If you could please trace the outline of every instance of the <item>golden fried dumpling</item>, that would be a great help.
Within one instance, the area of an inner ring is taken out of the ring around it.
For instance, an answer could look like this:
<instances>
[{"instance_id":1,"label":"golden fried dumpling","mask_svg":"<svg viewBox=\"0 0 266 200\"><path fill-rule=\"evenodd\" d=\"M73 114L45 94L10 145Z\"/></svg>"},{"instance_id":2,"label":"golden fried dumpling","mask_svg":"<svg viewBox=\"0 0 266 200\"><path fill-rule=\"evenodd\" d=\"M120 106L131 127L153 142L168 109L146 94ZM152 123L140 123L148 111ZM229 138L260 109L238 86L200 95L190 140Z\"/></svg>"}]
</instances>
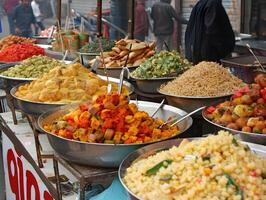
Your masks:
<instances>
[{"instance_id":1,"label":"golden fried dumpling","mask_svg":"<svg viewBox=\"0 0 266 200\"><path fill-rule=\"evenodd\" d=\"M96 75L80 64L73 64L66 66L53 68L49 73L45 74L40 78L28 84L23 85L18 88L16 95L20 98L35 102L64 103L70 103L83 101L90 100L93 95L98 94L103 94L107 92L107 82L101 79ZM112 89L113 91L117 91L117 86L113 84ZM128 91L124 89L124 94L128 94Z\"/></svg>"}]
</instances>

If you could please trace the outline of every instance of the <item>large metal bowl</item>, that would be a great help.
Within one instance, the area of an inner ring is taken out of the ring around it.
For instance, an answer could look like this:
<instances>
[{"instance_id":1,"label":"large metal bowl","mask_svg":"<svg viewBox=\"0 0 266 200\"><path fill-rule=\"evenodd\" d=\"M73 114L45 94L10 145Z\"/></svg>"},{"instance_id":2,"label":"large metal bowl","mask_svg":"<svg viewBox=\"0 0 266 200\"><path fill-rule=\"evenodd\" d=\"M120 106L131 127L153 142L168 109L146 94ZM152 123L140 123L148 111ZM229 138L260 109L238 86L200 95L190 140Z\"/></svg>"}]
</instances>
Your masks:
<instances>
[{"instance_id":1,"label":"large metal bowl","mask_svg":"<svg viewBox=\"0 0 266 200\"><path fill-rule=\"evenodd\" d=\"M137 78L131 75L130 76L131 78L136 81L136 84L139 90L145 93L158 94L158 88L163 84L164 84L169 81L173 80L176 77L171 77L153 78L146 78L148 79Z\"/></svg>"},{"instance_id":2,"label":"large metal bowl","mask_svg":"<svg viewBox=\"0 0 266 200\"><path fill-rule=\"evenodd\" d=\"M107 68L108 77L109 76L115 78L119 78L121 73L122 67L111 67ZM95 69L96 73L97 74L102 75L106 75L105 74L104 68L97 68ZM130 73L134 71L138 66L133 66L131 67L127 67Z\"/></svg>"},{"instance_id":3,"label":"large metal bowl","mask_svg":"<svg viewBox=\"0 0 266 200\"><path fill-rule=\"evenodd\" d=\"M173 106L178 107L188 112L191 112L200 107L204 106L208 106L218 102L224 101L230 98L231 95L227 95L212 97L200 97L186 96L182 96L172 95L167 93L161 92L163 91L158 90L159 93L166 96L166 97L168 104Z\"/></svg>"},{"instance_id":4,"label":"large metal bowl","mask_svg":"<svg viewBox=\"0 0 266 200\"><path fill-rule=\"evenodd\" d=\"M212 121L208 119L206 114L207 112L207 108L206 108L202 111L202 115L205 120L211 124L221 129L225 129L225 130L229 131L234 134L239 134L240 138L244 141L253 143L257 144L266 145L266 135L264 134L250 133L242 131L235 130L227 127L225 127Z\"/></svg>"},{"instance_id":5,"label":"large metal bowl","mask_svg":"<svg viewBox=\"0 0 266 200\"><path fill-rule=\"evenodd\" d=\"M57 136L51 133L47 132L43 128L43 132L47 133L49 141L54 150L59 154L65 159L76 163L88 165L92 166L109 167L118 167L121 162L128 154L141 147L147 144L131 144L127 145L123 144L109 144L89 143L71 140ZM68 113L71 109L75 109L78 105L68 105L66 106L57 108L44 114L39 117L38 123L40 128L42 128L44 124L49 124L51 123L60 117ZM176 115L182 116L186 114L186 112L177 108L168 105L164 105L158 112L156 116L165 120L169 117L178 114ZM158 107L159 103L153 103L142 101L138 101L138 106L140 110L144 110L150 114ZM192 124L192 118L189 117L185 120L179 124L180 134L187 130ZM135 103L135 101L131 101Z\"/></svg>"},{"instance_id":6,"label":"large metal bowl","mask_svg":"<svg viewBox=\"0 0 266 200\"><path fill-rule=\"evenodd\" d=\"M124 159L119 168L119 173L118 171L119 178L123 186L127 191L129 195L132 200L141 200L141 198L136 195L128 188L124 182L124 176L125 178L127 168L129 168L132 164L138 160L144 159L159 152L163 150L167 150L174 146L179 146L183 139L172 139L174 140L169 140L149 145L139 149L134 152L130 154ZM248 145L253 152L266 159L266 147L259 145L254 144L245 142L242 142ZM185 138L190 141L197 139L202 139L200 138Z\"/></svg>"},{"instance_id":7,"label":"large metal bowl","mask_svg":"<svg viewBox=\"0 0 266 200\"><path fill-rule=\"evenodd\" d=\"M32 115L39 115L48 111L52 109L66 104L58 103L52 103L34 102L30 101L17 97L15 94L19 87L25 84L25 83L14 86L11 90L10 93L14 99L16 105L18 105L19 109L23 111L24 113ZM128 90L129 91L129 95L133 93L134 89L134 87L129 82L125 81L124 80L123 84ZM119 83L119 79L111 78L109 78L109 81L113 83ZM104 76L99 76L101 79L106 80L108 79Z\"/></svg>"},{"instance_id":8,"label":"large metal bowl","mask_svg":"<svg viewBox=\"0 0 266 200\"><path fill-rule=\"evenodd\" d=\"M78 53L80 60L81 64L85 66L88 66L89 65L89 61L94 59L95 57L100 55L100 53L92 52L85 53L83 52L78 52Z\"/></svg>"}]
</instances>

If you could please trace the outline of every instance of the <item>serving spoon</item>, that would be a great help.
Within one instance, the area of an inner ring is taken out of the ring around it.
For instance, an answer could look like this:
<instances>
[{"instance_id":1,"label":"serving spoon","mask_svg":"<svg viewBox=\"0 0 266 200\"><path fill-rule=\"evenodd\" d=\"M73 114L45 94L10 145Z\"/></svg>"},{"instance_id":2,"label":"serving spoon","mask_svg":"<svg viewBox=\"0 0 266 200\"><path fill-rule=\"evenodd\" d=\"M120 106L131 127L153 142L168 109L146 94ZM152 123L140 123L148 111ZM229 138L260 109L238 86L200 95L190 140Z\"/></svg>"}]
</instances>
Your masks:
<instances>
[{"instance_id":1,"label":"serving spoon","mask_svg":"<svg viewBox=\"0 0 266 200\"><path fill-rule=\"evenodd\" d=\"M195 110L185 115L180 117L181 118L177 118L180 116L177 116L172 119L167 121L159 126L158 127L158 128L162 128L164 126L168 124L172 124L169 126L172 127L184 120L188 117L199 111L203 110L206 106L204 106L199 108L198 108Z\"/></svg>"},{"instance_id":2,"label":"serving spoon","mask_svg":"<svg viewBox=\"0 0 266 200\"><path fill-rule=\"evenodd\" d=\"M154 117L155 115L163 105L165 100L166 99L163 99L155 111L152 113L151 117Z\"/></svg>"},{"instance_id":3,"label":"serving spoon","mask_svg":"<svg viewBox=\"0 0 266 200\"><path fill-rule=\"evenodd\" d=\"M249 44L246 44L247 47L249 51L253 56L260 66L263 72L266 72L265 68L263 66L256 55L255 54L251 48Z\"/></svg>"},{"instance_id":4,"label":"serving spoon","mask_svg":"<svg viewBox=\"0 0 266 200\"><path fill-rule=\"evenodd\" d=\"M100 52L101 54L102 61L104 69L104 72L107 78L107 84L108 82L107 89L107 94L110 94L112 90L112 86L109 80L109 79L106 66L105 64L103 52L101 37L98 38Z\"/></svg>"},{"instance_id":5,"label":"serving spoon","mask_svg":"<svg viewBox=\"0 0 266 200\"><path fill-rule=\"evenodd\" d=\"M120 75L120 79L118 87L118 94L120 95L122 91L123 83L124 75L124 71L127 71L128 76L129 75L129 71L127 67L126 68L128 61L130 52L131 52L132 45L131 43L129 49L124 66L122 68Z\"/></svg>"}]
</instances>

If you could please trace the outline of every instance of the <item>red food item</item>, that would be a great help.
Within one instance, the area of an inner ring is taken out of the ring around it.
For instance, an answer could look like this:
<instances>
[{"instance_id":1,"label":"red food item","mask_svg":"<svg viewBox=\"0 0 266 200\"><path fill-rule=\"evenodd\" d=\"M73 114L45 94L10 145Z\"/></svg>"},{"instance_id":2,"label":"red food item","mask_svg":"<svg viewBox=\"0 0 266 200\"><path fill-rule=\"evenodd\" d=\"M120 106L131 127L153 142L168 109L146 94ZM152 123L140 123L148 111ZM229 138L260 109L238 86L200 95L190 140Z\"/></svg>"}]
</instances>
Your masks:
<instances>
[{"instance_id":1,"label":"red food item","mask_svg":"<svg viewBox=\"0 0 266 200\"><path fill-rule=\"evenodd\" d=\"M233 95L233 99L238 98L244 95L243 94L243 93L239 91L238 91Z\"/></svg>"},{"instance_id":2,"label":"red food item","mask_svg":"<svg viewBox=\"0 0 266 200\"><path fill-rule=\"evenodd\" d=\"M211 106L207 108L207 112L209 113L213 113L214 112L216 108L213 106Z\"/></svg>"},{"instance_id":3,"label":"red food item","mask_svg":"<svg viewBox=\"0 0 266 200\"><path fill-rule=\"evenodd\" d=\"M265 88L261 90L262 97L266 102L266 88Z\"/></svg>"},{"instance_id":4,"label":"red food item","mask_svg":"<svg viewBox=\"0 0 266 200\"><path fill-rule=\"evenodd\" d=\"M34 45L31 43L22 43L18 44L14 44L6 48L0 52L0 61L11 62L15 62L24 60L33 56L34 55L44 55L45 53L44 49L35 45Z\"/></svg>"},{"instance_id":5,"label":"red food item","mask_svg":"<svg viewBox=\"0 0 266 200\"><path fill-rule=\"evenodd\" d=\"M256 170L254 170L250 172L250 176L255 177L257 176Z\"/></svg>"}]
</instances>

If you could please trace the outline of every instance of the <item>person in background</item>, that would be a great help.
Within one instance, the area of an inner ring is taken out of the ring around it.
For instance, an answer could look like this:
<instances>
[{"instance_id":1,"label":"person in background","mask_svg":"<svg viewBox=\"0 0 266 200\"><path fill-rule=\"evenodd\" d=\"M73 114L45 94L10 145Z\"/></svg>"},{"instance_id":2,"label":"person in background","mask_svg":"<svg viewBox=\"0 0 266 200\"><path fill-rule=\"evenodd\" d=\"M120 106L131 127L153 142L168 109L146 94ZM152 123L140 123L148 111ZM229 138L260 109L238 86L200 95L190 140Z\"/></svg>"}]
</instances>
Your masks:
<instances>
[{"instance_id":1,"label":"person in background","mask_svg":"<svg viewBox=\"0 0 266 200\"><path fill-rule=\"evenodd\" d=\"M14 8L19 4L19 0L5 0L4 3L4 9L7 14L9 26L10 34L15 34L15 28L13 18Z\"/></svg>"},{"instance_id":2,"label":"person in background","mask_svg":"<svg viewBox=\"0 0 266 200\"><path fill-rule=\"evenodd\" d=\"M174 29L174 23L173 19L182 23L187 23L187 20L186 20L178 15L175 10L171 5L171 0L160 0L160 2L156 2L152 7L151 14L151 18L152 18L154 22L153 31L156 37L157 43L157 51L160 51L164 48L162 47L167 45L166 49L172 50L172 37Z\"/></svg>"},{"instance_id":3,"label":"person in background","mask_svg":"<svg viewBox=\"0 0 266 200\"><path fill-rule=\"evenodd\" d=\"M149 25L148 16L145 10L145 0L137 0L136 3L135 12L135 16L134 33L134 38L139 40L144 41L146 36L148 35Z\"/></svg>"},{"instance_id":4,"label":"person in background","mask_svg":"<svg viewBox=\"0 0 266 200\"><path fill-rule=\"evenodd\" d=\"M32 0L31 5L33 11L33 15L34 14L37 25L35 28L35 35L38 35L38 32L39 28L43 31L45 28L42 22L42 16L43 16L39 8L39 4L35 1L37 0Z\"/></svg>"},{"instance_id":5,"label":"person in background","mask_svg":"<svg viewBox=\"0 0 266 200\"><path fill-rule=\"evenodd\" d=\"M208 61L213 61L220 62L220 60L228 55L233 51L235 43L235 38L233 30L226 12L222 4L222 0L199 0L193 9L187 26L185 37L185 53L187 59L195 64L205 60Z\"/></svg>"},{"instance_id":6,"label":"person in background","mask_svg":"<svg viewBox=\"0 0 266 200\"><path fill-rule=\"evenodd\" d=\"M14 17L13 17L15 25L15 31L16 35L22 36L25 37L32 37L32 31L31 26L32 24L36 26L35 27L37 26L36 21L34 16L33 11L30 4L30 0L22 0L20 5L17 6L14 10Z\"/></svg>"}]
</instances>

